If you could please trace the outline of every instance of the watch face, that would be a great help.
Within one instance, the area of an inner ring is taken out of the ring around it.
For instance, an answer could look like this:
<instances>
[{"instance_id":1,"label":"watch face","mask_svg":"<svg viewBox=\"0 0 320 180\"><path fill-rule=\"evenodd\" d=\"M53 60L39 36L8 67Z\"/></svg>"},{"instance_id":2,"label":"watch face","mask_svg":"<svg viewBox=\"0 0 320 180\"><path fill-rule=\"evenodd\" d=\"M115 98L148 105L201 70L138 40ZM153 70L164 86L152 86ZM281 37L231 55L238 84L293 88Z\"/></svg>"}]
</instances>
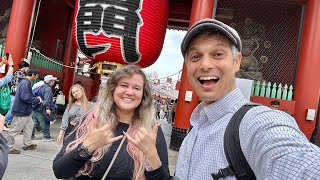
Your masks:
<instances>
[{"instance_id":1,"label":"watch face","mask_svg":"<svg viewBox=\"0 0 320 180\"><path fill-rule=\"evenodd\" d=\"M87 153L85 149L82 148L84 147L80 147L79 150L79 156L84 157L82 158L86 158L90 156L91 155Z\"/></svg>"},{"instance_id":2,"label":"watch face","mask_svg":"<svg viewBox=\"0 0 320 180\"><path fill-rule=\"evenodd\" d=\"M91 156L93 154L90 154L90 153L86 147L82 146L78 149L79 155L80 156L84 158L87 158Z\"/></svg>"},{"instance_id":3,"label":"watch face","mask_svg":"<svg viewBox=\"0 0 320 180\"><path fill-rule=\"evenodd\" d=\"M80 149L79 151L79 155L82 157L87 157L88 154L86 153L84 149Z\"/></svg>"}]
</instances>

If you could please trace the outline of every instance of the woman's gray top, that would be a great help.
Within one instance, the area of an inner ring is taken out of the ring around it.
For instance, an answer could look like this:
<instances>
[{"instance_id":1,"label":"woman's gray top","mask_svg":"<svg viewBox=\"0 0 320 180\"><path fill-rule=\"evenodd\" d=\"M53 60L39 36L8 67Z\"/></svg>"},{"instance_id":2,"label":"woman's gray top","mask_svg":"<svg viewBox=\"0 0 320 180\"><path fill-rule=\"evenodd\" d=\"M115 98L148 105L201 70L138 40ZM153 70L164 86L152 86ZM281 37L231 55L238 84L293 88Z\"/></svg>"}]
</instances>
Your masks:
<instances>
[{"instance_id":1,"label":"woman's gray top","mask_svg":"<svg viewBox=\"0 0 320 180\"><path fill-rule=\"evenodd\" d=\"M89 102L87 111L81 105L77 104L74 103L69 109L67 107L63 115L61 124L60 129L66 130L66 129L68 126L69 122L73 120L77 120L90 109L93 107L94 103L90 102Z\"/></svg>"}]
</instances>

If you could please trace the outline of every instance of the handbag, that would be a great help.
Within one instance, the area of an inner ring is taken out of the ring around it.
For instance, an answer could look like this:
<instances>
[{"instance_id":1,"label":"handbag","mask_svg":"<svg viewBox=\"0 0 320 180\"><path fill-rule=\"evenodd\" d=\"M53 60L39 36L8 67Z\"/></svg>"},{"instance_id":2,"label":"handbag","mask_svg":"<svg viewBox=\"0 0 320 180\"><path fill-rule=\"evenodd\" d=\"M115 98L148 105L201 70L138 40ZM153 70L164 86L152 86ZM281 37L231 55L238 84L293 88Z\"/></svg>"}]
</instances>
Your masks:
<instances>
[{"instance_id":1,"label":"handbag","mask_svg":"<svg viewBox=\"0 0 320 180\"><path fill-rule=\"evenodd\" d=\"M61 94L60 94L58 96L57 94L56 103L58 105L65 105L65 95Z\"/></svg>"},{"instance_id":2,"label":"handbag","mask_svg":"<svg viewBox=\"0 0 320 180\"><path fill-rule=\"evenodd\" d=\"M9 84L5 84L5 85L1 87L0 92L0 113L4 115L10 108L11 100L10 93L10 89L8 85Z\"/></svg>"}]
</instances>

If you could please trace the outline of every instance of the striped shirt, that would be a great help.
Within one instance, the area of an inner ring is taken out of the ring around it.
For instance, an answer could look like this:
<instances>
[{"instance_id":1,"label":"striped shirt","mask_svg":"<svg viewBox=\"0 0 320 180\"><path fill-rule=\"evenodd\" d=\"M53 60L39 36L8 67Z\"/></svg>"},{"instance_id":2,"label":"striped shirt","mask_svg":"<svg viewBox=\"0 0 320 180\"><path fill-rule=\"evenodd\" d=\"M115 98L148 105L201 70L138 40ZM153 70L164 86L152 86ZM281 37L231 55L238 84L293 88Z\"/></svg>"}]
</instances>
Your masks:
<instances>
[{"instance_id":1,"label":"striped shirt","mask_svg":"<svg viewBox=\"0 0 320 180\"><path fill-rule=\"evenodd\" d=\"M303 133L299 129L294 119L289 115L281 111L271 109L265 106L257 106L248 111L241 122L239 130L240 142L242 150L250 166L258 179L320 179L320 149L316 146L310 143ZM223 140L225 129L231 118L240 107L249 102L242 95L239 89L235 89L219 100L206 106L202 103L195 109L191 117L191 124L193 128L184 140L180 149L176 169L176 176L184 180L212 180L211 173L217 173L219 169L227 167L228 163L224 153ZM235 179L235 177L229 177L225 179Z\"/></svg>"}]
</instances>

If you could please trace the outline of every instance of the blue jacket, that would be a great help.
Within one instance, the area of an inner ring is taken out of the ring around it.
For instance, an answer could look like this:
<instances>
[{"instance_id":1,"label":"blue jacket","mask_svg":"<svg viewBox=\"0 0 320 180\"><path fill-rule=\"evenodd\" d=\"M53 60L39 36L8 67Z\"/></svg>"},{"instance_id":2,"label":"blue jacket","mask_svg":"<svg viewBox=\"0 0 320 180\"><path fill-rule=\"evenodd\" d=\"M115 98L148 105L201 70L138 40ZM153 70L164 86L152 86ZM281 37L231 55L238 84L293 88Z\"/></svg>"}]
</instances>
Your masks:
<instances>
[{"instance_id":1,"label":"blue jacket","mask_svg":"<svg viewBox=\"0 0 320 180\"><path fill-rule=\"evenodd\" d=\"M43 86L40 91L40 97L41 97L43 101L41 106L37 109L35 110L39 112L40 112L44 110L49 109L53 112L55 112L55 106L53 102L53 95L52 88L48 85L50 84L45 83L45 84L41 86Z\"/></svg>"},{"instance_id":2,"label":"blue jacket","mask_svg":"<svg viewBox=\"0 0 320 180\"><path fill-rule=\"evenodd\" d=\"M31 115L32 111L32 103L35 104L39 103L40 100L35 96L32 94L32 90L31 83L27 78L23 78L18 85L15 96L15 99L13 103L12 110L12 115L15 116L25 117Z\"/></svg>"}]
</instances>

